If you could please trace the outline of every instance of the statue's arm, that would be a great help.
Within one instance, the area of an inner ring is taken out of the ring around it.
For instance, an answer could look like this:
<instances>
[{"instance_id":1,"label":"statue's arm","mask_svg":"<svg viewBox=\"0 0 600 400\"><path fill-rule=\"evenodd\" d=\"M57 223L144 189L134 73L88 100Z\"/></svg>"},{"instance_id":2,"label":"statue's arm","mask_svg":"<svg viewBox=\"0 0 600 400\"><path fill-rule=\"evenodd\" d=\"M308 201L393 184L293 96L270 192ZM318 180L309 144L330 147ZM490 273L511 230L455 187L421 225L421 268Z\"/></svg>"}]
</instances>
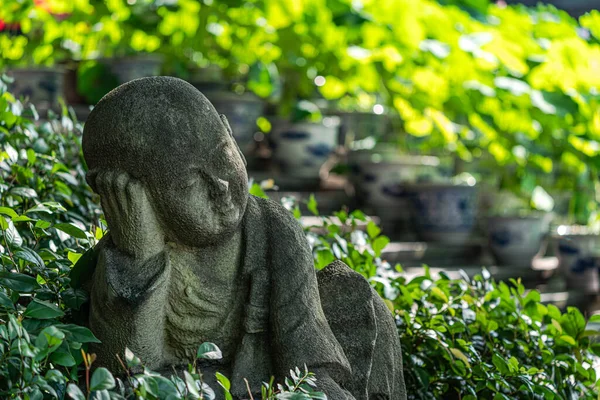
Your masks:
<instances>
[{"instance_id":1,"label":"statue's arm","mask_svg":"<svg viewBox=\"0 0 600 400\"><path fill-rule=\"evenodd\" d=\"M95 186L101 196L102 204L109 227L109 232L97 252L96 266L92 280L90 295L90 328L104 344L96 349L101 365L118 366L115 354L123 354L125 347L129 348L142 357L149 367L159 367L162 361L162 346L156 345L163 342L164 306L168 285L168 258L163 235L144 188L140 182L130 179L124 174L117 174L109 171L95 178Z\"/></svg>"},{"instance_id":2,"label":"statue's arm","mask_svg":"<svg viewBox=\"0 0 600 400\"><path fill-rule=\"evenodd\" d=\"M316 374L318 387L334 400L354 399L342 386L351 378L351 370L347 359L340 345L334 336L328 324L321 305L312 255L301 227L289 212L281 207L274 207L271 219L275 220L271 237L275 242L271 244L272 253L271 278L272 291L271 300L271 328L275 347L274 362L276 371L280 376L288 374L290 369L296 367L303 368L305 364L308 369Z\"/></svg>"},{"instance_id":3,"label":"statue's arm","mask_svg":"<svg viewBox=\"0 0 600 400\"><path fill-rule=\"evenodd\" d=\"M89 326L102 343L91 350L97 354L99 365L118 369L121 368L116 355L123 356L126 347L142 358L145 364L151 368L159 368L163 361L162 347L164 331L164 305L167 295L169 270L166 254L162 252L147 260L141 265L110 243L106 243L99 252L90 292L90 305Z\"/></svg>"}]
</instances>

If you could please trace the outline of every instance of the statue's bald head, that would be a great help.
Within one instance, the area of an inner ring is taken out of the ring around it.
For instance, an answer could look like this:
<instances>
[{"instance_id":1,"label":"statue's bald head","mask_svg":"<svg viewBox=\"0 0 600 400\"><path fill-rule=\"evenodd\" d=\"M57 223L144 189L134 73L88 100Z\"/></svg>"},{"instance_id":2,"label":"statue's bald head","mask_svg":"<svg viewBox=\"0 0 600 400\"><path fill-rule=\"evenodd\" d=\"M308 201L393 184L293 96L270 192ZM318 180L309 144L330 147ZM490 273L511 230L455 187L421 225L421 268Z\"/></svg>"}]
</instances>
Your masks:
<instances>
[{"instance_id":1,"label":"statue's bald head","mask_svg":"<svg viewBox=\"0 0 600 400\"><path fill-rule=\"evenodd\" d=\"M227 132L223 121L208 99L199 91L187 82L173 77L149 77L135 80L120 86L103 97L91 113L85 125L83 137L83 150L85 159L90 171L121 170L138 179L143 180L159 168L168 180L170 172L177 173L177 167L182 167L185 162L192 158L199 164L209 163L210 153L220 136Z\"/></svg>"},{"instance_id":2,"label":"statue's bald head","mask_svg":"<svg viewBox=\"0 0 600 400\"><path fill-rule=\"evenodd\" d=\"M248 193L245 163L225 117L218 114L210 102L196 89L185 81L169 77L155 77L135 80L121 86L107 94L92 111L85 125L83 136L83 153L89 169L87 181L105 202L122 201L113 190L108 190L106 183L97 184L97 176L126 175L142 183L169 239L191 246L210 243L231 234L238 228L244 214Z\"/></svg>"}]
</instances>

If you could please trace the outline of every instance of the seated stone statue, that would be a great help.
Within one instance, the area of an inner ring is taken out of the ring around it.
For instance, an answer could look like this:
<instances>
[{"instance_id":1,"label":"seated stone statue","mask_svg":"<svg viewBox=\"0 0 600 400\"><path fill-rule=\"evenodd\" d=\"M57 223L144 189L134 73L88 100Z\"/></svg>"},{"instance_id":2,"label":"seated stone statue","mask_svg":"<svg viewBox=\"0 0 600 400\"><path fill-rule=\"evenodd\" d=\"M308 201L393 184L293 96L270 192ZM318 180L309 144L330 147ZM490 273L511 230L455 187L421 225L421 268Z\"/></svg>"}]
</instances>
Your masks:
<instances>
[{"instance_id":1,"label":"seated stone statue","mask_svg":"<svg viewBox=\"0 0 600 400\"><path fill-rule=\"evenodd\" d=\"M90 291L88 325L103 343L92 349L98 355L97 364L120 370L117 357L127 346L152 369L170 371L194 361L199 344L212 341L222 349L223 359L199 364L208 383L213 383L216 370L231 378L233 396L248 399L245 377L254 395L259 394L261 384L272 376L281 379L297 366L315 372L320 389L331 399L405 399L400 346L393 317L364 278L339 261L315 274L311 251L299 224L288 211L277 203L249 195L245 161L237 146L227 121L197 89L180 79L164 77L138 79L121 86L104 97L93 110L84 128L83 151L89 170L86 180L99 195L110 231L92 251L89 271L80 276L81 285Z\"/></svg>"}]
</instances>

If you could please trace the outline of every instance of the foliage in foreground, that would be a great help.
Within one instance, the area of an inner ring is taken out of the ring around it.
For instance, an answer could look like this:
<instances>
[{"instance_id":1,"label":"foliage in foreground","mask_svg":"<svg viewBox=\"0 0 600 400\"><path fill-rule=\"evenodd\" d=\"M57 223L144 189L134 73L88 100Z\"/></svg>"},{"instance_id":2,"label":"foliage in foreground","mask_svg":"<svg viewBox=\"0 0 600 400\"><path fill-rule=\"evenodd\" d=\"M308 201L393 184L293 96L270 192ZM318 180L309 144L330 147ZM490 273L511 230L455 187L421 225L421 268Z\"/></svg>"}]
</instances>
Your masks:
<instances>
[{"instance_id":1,"label":"foliage in foreground","mask_svg":"<svg viewBox=\"0 0 600 400\"><path fill-rule=\"evenodd\" d=\"M37 126L22 115L22 107L4 92L0 97L0 203L0 330L0 397L32 399L53 398L142 398L211 398L210 391L202 385L201 374L192 367L183 379L163 377L142 368L126 378L127 386L114 377L123 372L98 369L89 375L93 356L86 353L87 344L97 340L88 329L71 323L88 294L69 287L69 273L74 262L102 236L103 230L97 219L98 207L84 181L79 147L81 134L66 114L61 121ZM423 276L409 279L382 259L382 252L389 241L375 224L368 221L362 213L341 211L336 215L345 225L341 227L324 218L324 227L306 233L314 251L316 268L321 268L335 258L341 258L350 266L365 275L381 293L396 316L403 348L407 389L411 399L454 398L504 398L545 399L596 398L596 374L592 366L600 348L592 339L598 332L586 331L586 321L578 310L569 308L565 314L552 305L542 305L537 291L526 292L520 282L496 283L485 273L473 279L434 279L425 268ZM319 398L319 394L309 392L313 377L308 372L294 371L288 387L265 386L264 399ZM130 353L124 357L124 371L137 367L138 360ZM199 352L198 357L214 357L214 350L207 344ZM318 216L317 206L313 199L306 205ZM226 390L228 382L222 376L219 380ZM284 201L293 211L295 206L289 201ZM365 222L364 232L358 225Z\"/></svg>"},{"instance_id":2,"label":"foliage in foreground","mask_svg":"<svg viewBox=\"0 0 600 400\"><path fill-rule=\"evenodd\" d=\"M331 218L323 218L323 226L308 228L308 237L313 246L317 268L322 268L335 258L340 258L371 281L395 315L403 350L404 372L409 399L475 399L479 398L500 399L597 399L597 377L593 366L598 364L600 345L593 339L599 332L586 329L586 320L578 309L570 306L564 313L552 304L542 305L539 292L535 290L527 291L518 279L507 282L495 282L487 270L471 279L464 272L461 279L451 279L443 273L435 279L424 265L424 275L408 279L399 265L394 267L382 259L381 253L389 241L377 226L360 212L347 213L343 211L335 214L346 226L341 227L332 223ZM314 214L319 215L312 197L307 206ZM600 322L600 316L593 316L589 322ZM364 230L358 229L358 223L363 224Z\"/></svg>"}]
</instances>

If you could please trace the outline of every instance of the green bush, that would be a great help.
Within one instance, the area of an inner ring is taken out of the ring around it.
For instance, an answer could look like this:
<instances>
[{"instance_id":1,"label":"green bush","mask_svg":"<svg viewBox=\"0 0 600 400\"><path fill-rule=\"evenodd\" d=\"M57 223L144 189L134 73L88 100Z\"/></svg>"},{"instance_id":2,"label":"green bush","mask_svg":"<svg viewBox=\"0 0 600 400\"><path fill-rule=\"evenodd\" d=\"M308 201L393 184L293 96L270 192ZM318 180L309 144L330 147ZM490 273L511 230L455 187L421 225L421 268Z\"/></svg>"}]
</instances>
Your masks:
<instances>
[{"instance_id":1,"label":"green bush","mask_svg":"<svg viewBox=\"0 0 600 400\"><path fill-rule=\"evenodd\" d=\"M28 112L34 120L36 113L23 107L0 85L0 316L0 398L42 399L47 398L135 398L139 399L212 397L193 364L183 378L165 377L139 367L141 361L129 352L124 355L123 371L91 370L94 356L87 353L87 344L97 340L88 329L73 323L80 307L88 299L85 292L71 288L69 274L73 265L104 233L96 199L85 184L78 125L65 113L46 124L26 118ZM389 240L359 211L342 211L336 214L345 225L341 227L324 218L324 226L306 231L314 251L316 268L322 268L334 259L340 258L371 281L395 315L404 354L405 375L409 397L416 399L457 398L505 398L546 399L597 398L596 375L593 368L600 347L592 339L599 333L586 330L586 321L577 309L568 309L564 314L554 306L541 304L538 291L526 291L519 282L495 283L485 271L475 279L432 279L426 267L422 276L407 281L399 266L392 267L380 257ZM321 394L310 391L315 378L307 371L295 370L284 385L265 384L263 399L322 398ZM218 357L218 350L205 343L199 348L198 357ZM285 199L284 204L299 217L299 212L292 200ZM312 197L306 206L316 215L320 214ZM222 387L211 390L227 390L226 377L218 377ZM255 194L264 195L256 184L252 189ZM358 229L358 222L366 222L365 231Z\"/></svg>"},{"instance_id":2,"label":"green bush","mask_svg":"<svg viewBox=\"0 0 600 400\"><path fill-rule=\"evenodd\" d=\"M335 214L346 226L342 229L328 218L323 218L323 226L308 229L309 240L313 245L316 268L322 268L338 257L372 282L396 317L404 358L404 372L409 398L414 399L488 399L594 399L598 397L596 373L592 365L599 363L600 345L593 340L600 332L586 329L586 320L578 309L569 307L564 314L555 305L541 305L539 292L526 290L518 279L512 279L507 283L494 281L486 270L471 280L465 273L462 279L452 280L442 273L438 279L432 278L428 267L424 266L424 275L408 280L403 274L400 266L392 266L380 258L381 252L389 241L377 226L358 211L349 214L343 211ZM308 208L318 215L314 197L308 201ZM364 232L356 228L359 221L367 224ZM593 316L590 321L600 321L600 316Z\"/></svg>"}]
</instances>

